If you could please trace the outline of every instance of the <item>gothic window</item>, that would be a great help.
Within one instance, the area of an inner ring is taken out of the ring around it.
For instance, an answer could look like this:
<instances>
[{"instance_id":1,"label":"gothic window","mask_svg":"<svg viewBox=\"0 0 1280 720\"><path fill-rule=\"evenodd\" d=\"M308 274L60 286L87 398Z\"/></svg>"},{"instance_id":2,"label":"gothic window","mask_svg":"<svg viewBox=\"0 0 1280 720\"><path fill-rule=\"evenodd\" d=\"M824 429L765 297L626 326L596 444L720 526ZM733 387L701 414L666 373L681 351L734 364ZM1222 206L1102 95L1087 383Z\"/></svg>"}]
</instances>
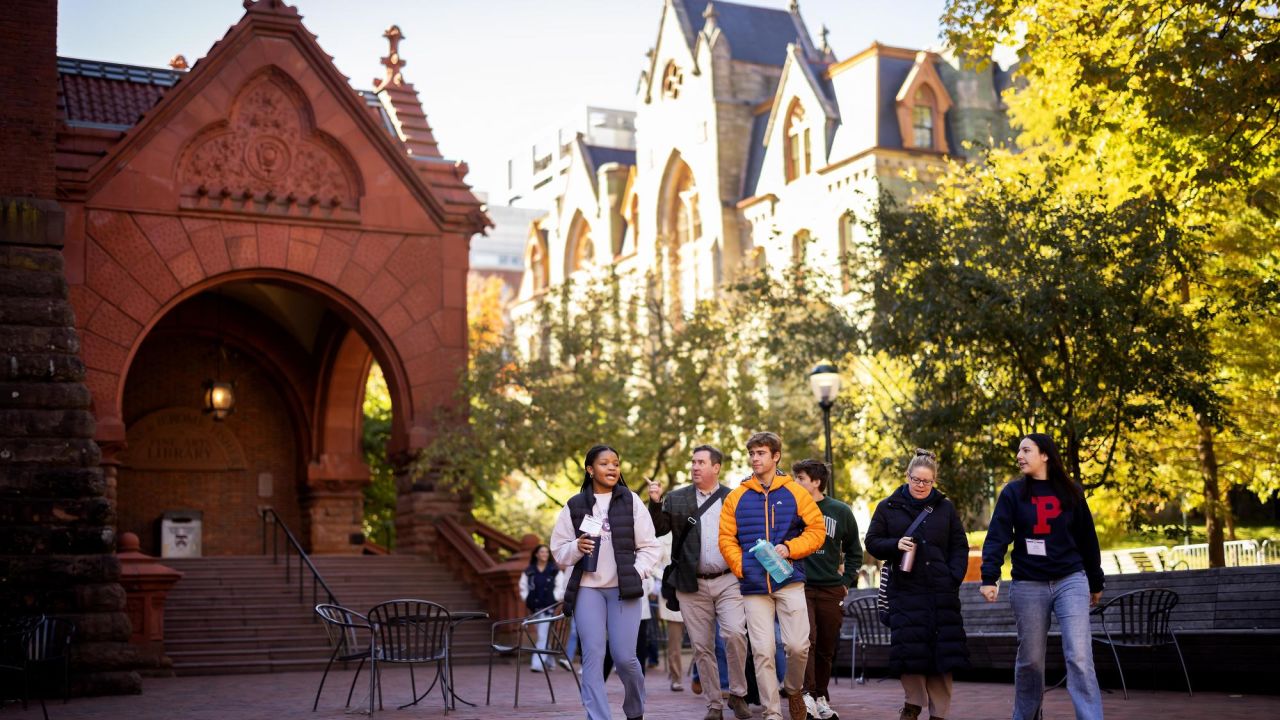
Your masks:
<instances>
[{"instance_id":1,"label":"gothic window","mask_svg":"<svg viewBox=\"0 0 1280 720\"><path fill-rule=\"evenodd\" d=\"M590 226L583 221L579 221L575 239L572 244L570 264L570 273L589 267L594 259L594 249Z\"/></svg>"},{"instance_id":2,"label":"gothic window","mask_svg":"<svg viewBox=\"0 0 1280 720\"><path fill-rule=\"evenodd\" d=\"M935 93L927 86L922 86L916 91L912 113L912 143L913 147L929 149L934 147L935 108L936 104Z\"/></svg>"},{"instance_id":3,"label":"gothic window","mask_svg":"<svg viewBox=\"0 0 1280 720\"><path fill-rule=\"evenodd\" d=\"M691 168L678 158L673 165L661 197L660 222L665 244L665 264L667 268L664 294L671 306L686 314L690 314L699 295L700 242L703 232L700 214L698 189Z\"/></svg>"},{"instance_id":4,"label":"gothic window","mask_svg":"<svg viewBox=\"0 0 1280 720\"><path fill-rule=\"evenodd\" d=\"M664 70L662 81L662 94L664 98L671 99L678 99L683 81L683 73L673 61L669 61Z\"/></svg>"},{"instance_id":5,"label":"gothic window","mask_svg":"<svg viewBox=\"0 0 1280 720\"><path fill-rule=\"evenodd\" d=\"M852 251L855 238L855 219L851 212L847 211L840 216L839 227L839 262L842 293L848 294L853 288L852 269L850 265L852 259L850 254Z\"/></svg>"},{"instance_id":6,"label":"gothic window","mask_svg":"<svg viewBox=\"0 0 1280 720\"><path fill-rule=\"evenodd\" d=\"M797 101L792 103L791 109L788 113L784 129L785 178L787 182L794 181L802 175L809 173L811 168L810 137L810 129L805 123L805 114L803 108Z\"/></svg>"},{"instance_id":7,"label":"gothic window","mask_svg":"<svg viewBox=\"0 0 1280 720\"><path fill-rule=\"evenodd\" d=\"M529 251L527 262L531 272L533 293L545 291L549 282L547 256L539 239L535 236Z\"/></svg>"}]
</instances>

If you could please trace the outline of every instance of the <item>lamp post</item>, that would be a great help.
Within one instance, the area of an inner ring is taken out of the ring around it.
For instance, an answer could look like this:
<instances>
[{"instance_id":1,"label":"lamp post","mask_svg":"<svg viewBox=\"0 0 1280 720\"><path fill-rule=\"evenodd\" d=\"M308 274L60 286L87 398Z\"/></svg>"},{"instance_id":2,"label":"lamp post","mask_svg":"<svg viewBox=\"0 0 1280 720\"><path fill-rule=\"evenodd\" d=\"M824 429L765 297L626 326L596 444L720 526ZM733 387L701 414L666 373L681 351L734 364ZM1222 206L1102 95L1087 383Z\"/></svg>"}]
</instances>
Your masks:
<instances>
[{"instance_id":1,"label":"lamp post","mask_svg":"<svg viewBox=\"0 0 1280 720\"><path fill-rule=\"evenodd\" d=\"M830 361L823 360L819 362L812 370L809 377L811 389L817 402L823 413L823 419L825 439L825 462L832 471L832 481L828 494L835 498L835 484L832 451L830 411L835 399L838 395L841 385L841 379L837 369Z\"/></svg>"}]
</instances>

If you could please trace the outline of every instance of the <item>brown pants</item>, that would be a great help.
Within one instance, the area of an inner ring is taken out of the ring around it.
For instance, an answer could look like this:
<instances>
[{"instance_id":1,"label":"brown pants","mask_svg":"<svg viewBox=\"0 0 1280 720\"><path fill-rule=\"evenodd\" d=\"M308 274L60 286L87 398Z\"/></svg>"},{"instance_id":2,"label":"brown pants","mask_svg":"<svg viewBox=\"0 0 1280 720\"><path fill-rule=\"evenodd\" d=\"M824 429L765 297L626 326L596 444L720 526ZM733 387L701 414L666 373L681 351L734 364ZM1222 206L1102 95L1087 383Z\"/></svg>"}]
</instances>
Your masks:
<instances>
[{"instance_id":1,"label":"brown pants","mask_svg":"<svg viewBox=\"0 0 1280 720\"><path fill-rule=\"evenodd\" d=\"M923 708L928 707L930 718L944 718L948 715L952 692L952 673L927 675L915 674L903 674L900 679L904 690L905 702Z\"/></svg>"},{"instance_id":2,"label":"brown pants","mask_svg":"<svg viewBox=\"0 0 1280 720\"><path fill-rule=\"evenodd\" d=\"M804 689L814 698L829 698L828 686L832 671L837 641L843 620L842 604L848 592L844 586L820 587L805 585L805 594L809 624L809 637L810 651L805 672Z\"/></svg>"},{"instance_id":3,"label":"brown pants","mask_svg":"<svg viewBox=\"0 0 1280 720\"><path fill-rule=\"evenodd\" d=\"M668 677L671 683L680 683L683 676L682 650L684 634L683 621L667 620L666 625L667 631L666 662Z\"/></svg>"}]
</instances>

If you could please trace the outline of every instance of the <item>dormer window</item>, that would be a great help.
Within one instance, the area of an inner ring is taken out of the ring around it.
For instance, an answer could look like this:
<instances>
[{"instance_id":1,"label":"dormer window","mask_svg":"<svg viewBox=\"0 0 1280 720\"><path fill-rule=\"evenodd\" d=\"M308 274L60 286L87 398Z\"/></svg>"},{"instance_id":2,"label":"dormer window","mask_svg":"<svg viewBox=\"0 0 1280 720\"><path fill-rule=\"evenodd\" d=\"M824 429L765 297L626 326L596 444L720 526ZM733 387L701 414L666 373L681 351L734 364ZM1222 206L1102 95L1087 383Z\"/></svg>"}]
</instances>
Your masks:
<instances>
[{"instance_id":1,"label":"dormer window","mask_svg":"<svg viewBox=\"0 0 1280 720\"><path fill-rule=\"evenodd\" d=\"M673 61L669 61L663 72L662 85L662 94L664 98L671 99L678 99L683 81L683 73Z\"/></svg>"},{"instance_id":2,"label":"dormer window","mask_svg":"<svg viewBox=\"0 0 1280 720\"><path fill-rule=\"evenodd\" d=\"M810 130L805 123L805 115L803 107L797 102L793 102L784 127L785 178L788 183L811 171Z\"/></svg>"},{"instance_id":3,"label":"dormer window","mask_svg":"<svg viewBox=\"0 0 1280 720\"><path fill-rule=\"evenodd\" d=\"M927 86L922 86L916 91L912 112L912 145L917 148L932 149L934 145L935 114L936 98L932 90Z\"/></svg>"}]
</instances>

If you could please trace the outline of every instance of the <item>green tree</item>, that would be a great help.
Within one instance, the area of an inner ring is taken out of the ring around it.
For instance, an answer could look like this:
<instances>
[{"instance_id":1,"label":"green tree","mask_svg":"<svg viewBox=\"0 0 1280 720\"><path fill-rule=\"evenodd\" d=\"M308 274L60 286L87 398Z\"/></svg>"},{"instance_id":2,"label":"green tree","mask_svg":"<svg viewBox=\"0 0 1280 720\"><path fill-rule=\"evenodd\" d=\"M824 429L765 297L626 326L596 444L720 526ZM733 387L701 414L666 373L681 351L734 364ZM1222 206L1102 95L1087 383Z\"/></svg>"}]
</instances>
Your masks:
<instances>
[{"instance_id":1,"label":"green tree","mask_svg":"<svg viewBox=\"0 0 1280 720\"><path fill-rule=\"evenodd\" d=\"M363 405L362 446L365 461L371 472L371 483L364 488L363 531L366 537L392 550L395 543L396 488L393 467L387 458L386 447L390 434L392 414L392 405L388 388L380 367L374 362L367 377Z\"/></svg>"},{"instance_id":2,"label":"green tree","mask_svg":"<svg viewBox=\"0 0 1280 720\"><path fill-rule=\"evenodd\" d=\"M1277 154L1280 148L1280 75L1275 70L1280 48L1280 29L1274 4L1249 0L1135 0L1123 3L1071 0L951 0L943 19L948 39L972 59L988 57L995 43L1020 44L1025 90L1007 95L1024 167L1046 160L1067 167L1076 184L1103 188L1110 205L1156 193L1178 205L1185 243L1205 249L1209 258L1200 282L1185 281L1179 289L1185 303L1217 310L1207 320L1214 350L1202 373L1217 384L1224 399L1222 414L1170 418L1170 432L1160 433L1141 455L1161 465L1152 472L1169 481L1151 489L1168 497L1183 493L1194 475L1199 480L1213 565L1222 564L1223 521L1231 522L1230 509L1219 504L1230 485L1246 486L1265 495L1277 489L1273 474L1265 471L1277 454L1273 445L1258 440L1276 436L1276 418L1253 411L1277 391L1277 365L1272 354L1247 340L1276 326L1276 288Z\"/></svg>"},{"instance_id":3,"label":"green tree","mask_svg":"<svg viewBox=\"0 0 1280 720\"><path fill-rule=\"evenodd\" d=\"M1108 206L1098 194L1066 191L1058 183L1060 169L1050 165L1036 173L1014 172L997 163L959 168L930 195L905 206L886 196L875 216L876 246L870 274L874 303L869 335L871 348L904 360L909 365L914 401L900 411L895 421L953 459L963 504L992 488L991 468L1004 466L1018 435L1044 429L1059 437L1069 474L1089 487L1118 485L1117 463L1135 433L1158 424L1171 412L1217 413L1218 397L1201 371L1211 357L1202 311L1180 301L1175 290L1180 282L1199 273L1204 258L1183 242L1175 208L1155 197Z\"/></svg>"}]
</instances>

